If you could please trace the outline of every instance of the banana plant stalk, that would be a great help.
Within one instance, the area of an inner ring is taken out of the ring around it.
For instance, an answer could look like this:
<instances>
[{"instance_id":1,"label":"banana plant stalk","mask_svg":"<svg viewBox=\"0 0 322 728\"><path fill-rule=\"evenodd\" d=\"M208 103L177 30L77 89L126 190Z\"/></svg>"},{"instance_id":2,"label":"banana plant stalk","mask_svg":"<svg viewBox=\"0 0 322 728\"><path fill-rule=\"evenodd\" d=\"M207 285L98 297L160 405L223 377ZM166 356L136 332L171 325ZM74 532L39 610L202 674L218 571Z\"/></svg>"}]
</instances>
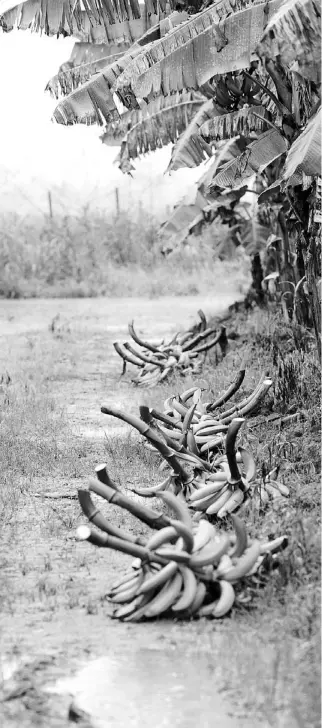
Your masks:
<instances>
[{"instance_id":1,"label":"banana plant stalk","mask_svg":"<svg viewBox=\"0 0 322 728\"><path fill-rule=\"evenodd\" d=\"M139 558L143 562L155 562L164 565L168 563L168 559L164 558L142 546L121 539L106 533L101 533L93 531L90 527L84 525L77 528L77 539L80 541L88 541L92 544L99 547L110 548L127 554L135 558Z\"/></svg>"}]
</instances>

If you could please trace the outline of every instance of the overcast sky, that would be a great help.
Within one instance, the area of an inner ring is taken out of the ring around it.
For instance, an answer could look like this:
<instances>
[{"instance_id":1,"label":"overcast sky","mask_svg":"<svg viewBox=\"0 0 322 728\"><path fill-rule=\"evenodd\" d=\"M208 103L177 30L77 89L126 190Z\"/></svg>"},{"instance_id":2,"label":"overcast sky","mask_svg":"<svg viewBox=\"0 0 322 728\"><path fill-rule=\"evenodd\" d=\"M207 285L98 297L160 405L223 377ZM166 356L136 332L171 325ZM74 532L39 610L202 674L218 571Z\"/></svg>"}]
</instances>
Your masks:
<instances>
[{"instance_id":1,"label":"overcast sky","mask_svg":"<svg viewBox=\"0 0 322 728\"><path fill-rule=\"evenodd\" d=\"M113 208L115 186L119 188L122 207L138 207L139 198L152 213L162 215L167 204L171 206L186 193L190 186L203 172L202 166L195 170L180 170L169 176L163 176L170 157L171 146L149 155L135 163L137 171L133 180L121 173L113 162L118 151L116 147L109 148L102 144L98 138L102 130L98 127L87 127L80 125L70 128L51 123L51 117L55 102L43 90L50 77L56 73L60 64L68 59L75 39L58 39L32 34L27 31L14 31L6 35L0 32L0 81L1 103L0 126L1 143L0 176L1 193L0 210L16 209L24 213L43 211L47 208L47 189L52 191L54 207L60 210L76 210L82 205L88 203L92 206Z\"/></svg>"}]
</instances>

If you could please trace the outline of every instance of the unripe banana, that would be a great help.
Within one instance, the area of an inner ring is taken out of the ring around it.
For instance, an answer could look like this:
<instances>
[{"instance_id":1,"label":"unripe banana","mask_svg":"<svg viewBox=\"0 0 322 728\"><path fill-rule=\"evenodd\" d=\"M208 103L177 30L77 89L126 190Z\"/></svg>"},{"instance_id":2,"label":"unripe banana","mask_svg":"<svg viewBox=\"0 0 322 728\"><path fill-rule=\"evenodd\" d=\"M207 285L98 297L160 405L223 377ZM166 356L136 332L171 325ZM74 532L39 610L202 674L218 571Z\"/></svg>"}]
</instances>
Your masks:
<instances>
[{"instance_id":1,"label":"unripe banana","mask_svg":"<svg viewBox=\"0 0 322 728\"><path fill-rule=\"evenodd\" d=\"M224 553L228 551L230 543L227 535L223 535L220 539L219 537L218 540L209 542L205 547L190 557L189 564L190 568L194 568L198 569L203 566L212 565L219 563L220 559Z\"/></svg>"},{"instance_id":2,"label":"unripe banana","mask_svg":"<svg viewBox=\"0 0 322 728\"><path fill-rule=\"evenodd\" d=\"M232 513L235 510L243 503L244 499L244 495L243 491L238 487L231 495L229 499L221 509L217 513L217 518L224 518L228 514Z\"/></svg>"},{"instance_id":3,"label":"unripe banana","mask_svg":"<svg viewBox=\"0 0 322 728\"><path fill-rule=\"evenodd\" d=\"M276 538L270 541L265 542L260 545L260 554L275 553L286 548L288 544L288 537L285 535Z\"/></svg>"},{"instance_id":4,"label":"unripe banana","mask_svg":"<svg viewBox=\"0 0 322 728\"><path fill-rule=\"evenodd\" d=\"M289 488L279 481L273 481L271 480L272 485L277 488L284 497L289 497L290 493Z\"/></svg>"},{"instance_id":5,"label":"unripe banana","mask_svg":"<svg viewBox=\"0 0 322 728\"><path fill-rule=\"evenodd\" d=\"M182 611L188 609L192 605L194 600L196 596L198 584L197 580L193 571L189 567L181 566L180 569L180 574L181 572L183 582L182 587L182 592L179 599L175 603L172 607L172 611L175 612Z\"/></svg>"},{"instance_id":6,"label":"unripe banana","mask_svg":"<svg viewBox=\"0 0 322 728\"><path fill-rule=\"evenodd\" d=\"M236 541L234 546L231 552L229 552L230 556L239 558L245 551L247 547L247 533L245 525L241 519L236 515L232 514L231 518L234 528L236 536Z\"/></svg>"},{"instance_id":7,"label":"unripe banana","mask_svg":"<svg viewBox=\"0 0 322 728\"><path fill-rule=\"evenodd\" d=\"M177 570L178 566L176 562L172 561L165 565L162 569L155 574L147 578L143 583L140 588L140 593L143 594L147 593L155 589L162 587L164 583L173 577Z\"/></svg>"},{"instance_id":8,"label":"unripe banana","mask_svg":"<svg viewBox=\"0 0 322 728\"><path fill-rule=\"evenodd\" d=\"M218 512L225 504L230 498L231 494L231 491L228 485L224 485L223 490L220 496L213 504L208 507L206 511L207 515L216 515Z\"/></svg>"},{"instance_id":9,"label":"unripe banana","mask_svg":"<svg viewBox=\"0 0 322 728\"><path fill-rule=\"evenodd\" d=\"M234 582L244 577L250 570L254 565L260 554L260 542L255 539L251 545L237 561L237 562L230 570L226 571L225 576L225 580L230 582Z\"/></svg>"},{"instance_id":10,"label":"unripe banana","mask_svg":"<svg viewBox=\"0 0 322 728\"><path fill-rule=\"evenodd\" d=\"M244 469L245 473L245 479L249 482L255 478L256 474L256 466L255 461L251 453L244 448L240 447L238 449L240 454Z\"/></svg>"},{"instance_id":11,"label":"unripe banana","mask_svg":"<svg viewBox=\"0 0 322 728\"><path fill-rule=\"evenodd\" d=\"M194 540L193 553L195 553L204 548L209 541L214 538L215 532L214 527L210 524L208 520L203 519L199 522L197 531L194 536Z\"/></svg>"},{"instance_id":12,"label":"unripe banana","mask_svg":"<svg viewBox=\"0 0 322 728\"><path fill-rule=\"evenodd\" d=\"M218 482L212 481L201 488L198 488L191 496L188 503L193 503L199 500L221 492L225 484L226 480L225 474L223 472L223 476Z\"/></svg>"},{"instance_id":13,"label":"unripe banana","mask_svg":"<svg viewBox=\"0 0 322 728\"><path fill-rule=\"evenodd\" d=\"M145 618L152 618L167 611L177 600L181 590L183 578L181 573L178 571L169 582L166 583L161 590L152 600L145 609L144 614Z\"/></svg>"},{"instance_id":14,"label":"unripe banana","mask_svg":"<svg viewBox=\"0 0 322 728\"><path fill-rule=\"evenodd\" d=\"M212 612L212 616L215 618L220 618L224 616L229 612L233 605L235 600L235 592L232 584L225 580L220 581L221 587L221 594L219 599L217 603L216 603Z\"/></svg>"}]
</instances>

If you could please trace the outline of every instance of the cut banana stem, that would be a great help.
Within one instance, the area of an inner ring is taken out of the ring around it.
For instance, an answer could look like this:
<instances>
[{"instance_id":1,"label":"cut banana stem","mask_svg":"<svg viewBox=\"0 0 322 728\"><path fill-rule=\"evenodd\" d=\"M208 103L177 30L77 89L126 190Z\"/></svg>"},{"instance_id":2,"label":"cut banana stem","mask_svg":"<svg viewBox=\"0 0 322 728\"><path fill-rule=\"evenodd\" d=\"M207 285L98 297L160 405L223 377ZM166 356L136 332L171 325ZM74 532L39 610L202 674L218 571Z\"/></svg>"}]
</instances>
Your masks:
<instances>
[{"instance_id":1,"label":"cut banana stem","mask_svg":"<svg viewBox=\"0 0 322 728\"><path fill-rule=\"evenodd\" d=\"M235 418L231 423L228 429L226 440L226 455L230 471L231 477L231 481L239 485L241 481L241 476L238 467L236 459L235 447L236 439L238 432L240 428L244 422L244 418Z\"/></svg>"},{"instance_id":2,"label":"cut banana stem","mask_svg":"<svg viewBox=\"0 0 322 728\"><path fill-rule=\"evenodd\" d=\"M116 351L124 360L129 362L139 367L144 367L144 363L138 358L133 356L130 352L125 349L123 345L118 342L113 342L113 345Z\"/></svg>"},{"instance_id":3,"label":"cut banana stem","mask_svg":"<svg viewBox=\"0 0 322 728\"><path fill-rule=\"evenodd\" d=\"M105 463L99 465L95 467L95 470L98 480L106 485L110 486L111 487L115 490L119 491L120 489L112 480L109 475L107 470L107 466Z\"/></svg>"},{"instance_id":4,"label":"cut banana stem","mask_svg":"<svg viewBox=\"0 0 322 728\"><path fill-rule=\"evenodd\" d=\"M153 352L160 353L158 347L148 342L146 342L140 339L136 332L134 328L134 321L128 325L128 327L129 333L133 340L140 346Z\"/></svg>"},{"instance_id":5,"label":"cut banana stem","mask_svg":"<svg viewBox=\"0 0 322 728\"><path fill-rule=\"evenodd\" d=\"M188 477L186 472L177 459L169 449L153 430L139 419L133 415L129 415L109 405L105 405L101 407L101 413L111 415L126 422L139 431L150 442L157 448L166 461L167 460L177 475L181 477L184 482Z\"/></svg>"},{"instance_id":6,"label":"cut banana stem","mask_svg":"<svg viewBox=\"0 0 322 728\"><path fill-rule=\"evenodd\" d=\"M273 381L269 379L265 379L259 392L253 397L249 403L240 410L240 415L244 416L252 411L265 396L267 392L272 385Z\"/></svg>"},{"instance_id":7,"label":"cut banana stem","mask_svg":"<svg viewBox=\"0 0 322 728\"><path fill-rule=\"evenodd\" d=\"M131 543L142 543L142 539L140 537L136 537L115 526L109 522L101 512L94 504L91 498L89 491L84 489L78 489L78 497L81 508L84 514L88 519L89 521L106 533L112 536L115 536L121 539L129 541Z\"/></svg>"},{"instance_id":8,"label":"cut banana stem","mask_svg":"<svg viewBox=\"0 0 322 728\"><path fill-rule=\"evenodd\" d=\"M199 343L207 338L216 332L216 329L212 328L209 328L202 332L201 332L185 344L184 344L182 348L184 352L195 348Z\"/></svg>"},{"instance_id":9,"label":"cut banana stem","mask_svg":"<svg viewBox=\"0 0 322 728\"><path fill-rule=\"evenodd\" d=\"M223 331L225 331L225 327L221 327L221 330L216 334L215 338L208 342L194 348L194 353L200 353L205 352L209 350L217 344L220 340L223 334Z\"/></svg>"},{"instance_id":10,"label":"cut banana stem","mask_svg":"<svg viewBox=\"0 0 322 728\"><path fill-rule=\"evenodd\" d=\"M159 360L151 355L152 356L149 356L145 354L141 351L136 350L129 342L124 342L123 346L126 349L134 356L146 363L152 364L163 369L164 367L164 360Z\"/></svg>"},{"instance_id":11,"label":"cut banana stem","mask_svg":"<svg viewBox=\"0 0 322 728\"><path fill-rule=\"evenodd\" d=\"M219 407L227 401L237 392L241 385L244 379L246 370L246 363L244 359L239 371L234 381L227 389L224 393L213 402L209 404L206 410L210 412L213 411Z\"/></svg>"},{"instance_id":12,"label":"cut banana stem","mask_svg":"<svg viewBox=\"0 0 322 728\"><path fill-rule=\"evenodd\" d=\"M152 418L159 420L168 426L182 431L182 425L179 419L175 420L169 416L153 408L152 407L149 411Z\"/></svg>"},{"instance_id":13,"label":"cut banana stem","mask_svg":"<svg viewBox=\"0 0 322 728\"><path fill-rule=\"evenodd\" d=\"M165 526L171 525L169 519L162 514L154 511L136 502L131 498L129 498L123 494L93 479L89 479L89 490L93 492L112 504L116 505L128 511L152 528L159 530Z\"/></svg>"}]
</instances>

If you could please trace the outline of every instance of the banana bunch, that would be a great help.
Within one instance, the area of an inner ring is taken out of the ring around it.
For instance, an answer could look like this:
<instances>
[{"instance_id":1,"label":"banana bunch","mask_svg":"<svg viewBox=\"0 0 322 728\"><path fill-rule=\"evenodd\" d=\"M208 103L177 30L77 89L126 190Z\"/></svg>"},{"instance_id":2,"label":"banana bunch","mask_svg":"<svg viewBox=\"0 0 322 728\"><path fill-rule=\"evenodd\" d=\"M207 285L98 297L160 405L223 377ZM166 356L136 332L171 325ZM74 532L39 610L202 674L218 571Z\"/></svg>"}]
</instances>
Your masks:
<instances>
[{"instance_id":1,"label":"banana bunch","mask_svg":"<svg viewBox=\"0 0 322 728\"><path fill-rule=\"evenodd\" d=\"M193 521L185 502L171 493L158 494L174 514L175 519L143 509L139 517L159 529L145 542L119 530L104 517L91 501L89 491L80 490L78 494L82 510L104 533L95 532L86 526L80 526L77 530L78 541L88 541L96 546L112 548L136 556L131 568L109 591L108 597L115 610L113 616L124 621L137 621L141 619L152 619L168 612L177 618L206 617L220 618L229 613L235 601L239 582L255 575L262 566L268 555L273 555L287 546L287 537L283 536L265 543L255 540L249 540L244 523L236 516L231 516L234 529L233 533L220 533L206 520ZM104 465L98 470L99 482L92 480L88 488L106 499L130 510L125 497L104 483L108 478ZM138 507L132 504L131 513Z\"/></svg>"},{"instance_id":2,"label":"banana bunch","mask_svg":"<svg viewBox=\"0 0 322 728\"><path fill-rule=\"evenodd\" d=\"M239 389L244 379L246 367L244 361L234 381L221 396L212 402L202 402L202 393L200 388L194 387L188 389L181 394L167 398L164 403L164 411L161 413L154 409L149 410L151 416L150 421L151 425L153 419L158 421L157 426L168 444L176 449L176 442L183 446L192 454L211 462L220 448L224 446L224 436L227 432L228 426L235 418L244 417L254 411L262 401L272 384L272 380L268 378L268 373L264 372L252 393L241 401L222 411L218 411ZM189 407L189 400L193 401Z\"/></svg>"},{"instance_id":3,"label":"banana bunch","mask_svg":"<svg viewBox=\"0 0 322 728\"><path fill-rule=\"evenodd\" d=\"M201 453L189 449L188 436L195 414L197 402L195 401L187 411L183 421L180 443L164 433L164 428L154 426L155 411L145 406L140 407L141 419L120 411L111 406L101 406L102 413L114 416L128 423L144 436L149 447L158 452L164 459L164 464L170 466L170 471L163 481L158 484L133 490L137 495L145 497L154 497L165 492L172 492L176 495L181 494L193 511L204 512L209 516L222 519L239 509L253 495L257 504L259 488L260 508L264 499L272 496L273 491L277 486L272 481L275 476L267 478L263 488L256 480L256 465L252 454L242 447L236 448L236 440L238 432L245 420L241 417L234 417L229 424L224 426L225 437L216 445L217 451L212 453L212 458L204 459ZM283 495L287 495L285 486L279 483L279 494L284 489ZM161 415L163 423L168 415Z\"/></svg>"},{"instance_id":4,"label":"banana bunch","mask_svg":"<svg viewBox=\"0 0 322 728\"><path fill-rule=\"evenodd\" d=\"M202 363L201 354L208 351L218 343L224 354L227 344L226 329L222 326L219 332L212 328L207 326L207 321L204 313L201 309L198 313L201 322L186 331L177 333L169 343L163 341L158 345L142 340L135 331L133 321L128 327L130 336L140 349L134 347L128 342L113 342L116 353L123 359L123 366L122 375L125 374L127 362L139 367L139 374L131 381L140 387L151 387L163 382L172 372L176 371L183 375L190 374L200 374Z\"/></svg>"}]
</instances>

